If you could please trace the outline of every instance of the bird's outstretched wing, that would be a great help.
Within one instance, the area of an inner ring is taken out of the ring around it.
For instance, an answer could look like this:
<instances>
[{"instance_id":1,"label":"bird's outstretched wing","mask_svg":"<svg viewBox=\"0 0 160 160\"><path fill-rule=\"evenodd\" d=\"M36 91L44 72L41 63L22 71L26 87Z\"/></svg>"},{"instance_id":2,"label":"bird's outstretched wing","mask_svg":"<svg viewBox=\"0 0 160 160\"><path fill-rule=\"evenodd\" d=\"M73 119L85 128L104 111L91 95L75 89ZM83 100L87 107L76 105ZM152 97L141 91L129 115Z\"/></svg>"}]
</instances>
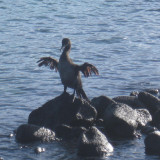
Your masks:
<instances>
[{"instance_id":1,"label":"bird's outstretched wing","mask_svg":"<svg viewBox=\"0 0 160 160\"><path fill-rule=\"evenodd\" d=\"M41 59L36 62L40 64L37 65L40 67L44 65L45 66L49 66L51 70L52 69L55 69L56 72L58 69L58 61L57 60L50 57L41 57L43 58L39 58Z\"/></svg>"},{"instance_id":2,"label":"bird's outstretched wing","mask_svg":"<svg viewBox=\"0 0 160 160\"><path fill-rule=\"evenodd\" d=\"M83 73L85 77L87 77L91 76L92 73L96 74L94 75L99 75L98 69L94 66L93 65L88 63L84 63L84 64L79 66L79 70Z\"/></svg>"}]
</instances>

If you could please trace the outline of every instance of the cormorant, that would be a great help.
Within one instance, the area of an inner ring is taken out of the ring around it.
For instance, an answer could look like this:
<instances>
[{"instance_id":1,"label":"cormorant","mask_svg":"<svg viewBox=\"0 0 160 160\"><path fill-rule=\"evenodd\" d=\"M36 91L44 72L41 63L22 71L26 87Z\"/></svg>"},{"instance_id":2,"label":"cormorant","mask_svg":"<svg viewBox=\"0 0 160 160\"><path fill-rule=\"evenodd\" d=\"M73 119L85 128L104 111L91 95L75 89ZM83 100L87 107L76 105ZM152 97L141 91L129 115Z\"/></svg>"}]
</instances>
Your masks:
<instances>
[{"instance_id":1,"label":"cormorant","mask_svg":"<svg viewBox=\"0 0 160 160\"><path fill-rule=\"evenodd\" d=\"M78 65L72 62L72 61L69 56L69 55L71 48L71 42L68 38L64 38L62 41L62 45L61 50L63 51L60 57L59 62L57 60L50 57L42 57L38 62L39 67L43 66L43 65L51 67L49 68L59 72L62 83L64 86L64 93L66 92L67 88L68 87L74 89L73 96L73 101L74 103L75 95L75 91L79 98L83 98L89 101L82 87L82 85L80 71L84 74L85 77L87 77L91 75L91 73L94 73L95 75L99 75L97 68L91 64L87 63L81 64L83 65Z\"/></svg>"}]
</instances>

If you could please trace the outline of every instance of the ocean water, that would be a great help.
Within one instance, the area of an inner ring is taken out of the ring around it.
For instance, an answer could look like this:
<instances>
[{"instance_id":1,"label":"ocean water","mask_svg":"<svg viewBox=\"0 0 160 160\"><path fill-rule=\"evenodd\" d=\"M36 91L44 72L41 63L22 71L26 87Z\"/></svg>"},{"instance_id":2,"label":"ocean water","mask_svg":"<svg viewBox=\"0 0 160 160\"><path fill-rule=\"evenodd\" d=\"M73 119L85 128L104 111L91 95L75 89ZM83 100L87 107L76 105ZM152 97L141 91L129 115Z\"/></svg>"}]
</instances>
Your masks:
<instances>
[{"instance_id":1,"label":"ocean water","mask_svg":"<svg viewBox=\"0 0 160 160\"><path fill-rule=\"evenodd\" d=\"M39 107L47 101L57 96L62 93L63 89L58 73L55 72L46 67L39 68L36 63L40 57L46 56L50 56L58 59L61 53L60 50L62 38L67 37L71 39L72 43L72 49L70 55L75 63L80 64L87 62L94 64L99 70L100 75L87 78L82 77L84 90L90 99L97 96L104 95L111 97L122 95L129 95L131 91L149 88L159 88L160 70L160 0L130 0L126 1L122 0L83 0L79 1L71 0L64 1L64 0L55 1L51 0L0 0L0 156L7 160L42 160L46 159L61 160L73 160L82 159L76 155L77 150L75 145L65 142L41 143L36 143L25 145L20 144L15 141L15 137L8 137L20 124L27 123L28 116L31 111ZM144 141L144 135L139 139L120 141L110 141L114 147L114 154L102 159L123 160L142 160L159 159L159 156L149 156L145 154ZM34 153L34 149L38 146L44 147L46 151L38 155ZM68 92L73 92L69 88Z\"/></svg>"}]
</instances>

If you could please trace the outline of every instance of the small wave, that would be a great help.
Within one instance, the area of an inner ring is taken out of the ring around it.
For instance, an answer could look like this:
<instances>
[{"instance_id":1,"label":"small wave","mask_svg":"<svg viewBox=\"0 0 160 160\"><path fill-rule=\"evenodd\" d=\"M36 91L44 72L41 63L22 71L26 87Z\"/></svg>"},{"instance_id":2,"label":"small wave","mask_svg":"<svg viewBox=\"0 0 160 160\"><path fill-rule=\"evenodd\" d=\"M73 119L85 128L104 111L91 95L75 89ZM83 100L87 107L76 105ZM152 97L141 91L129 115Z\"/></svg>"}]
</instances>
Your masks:
<instances>
[{"instance_id":1,"label":"small wave","mask_svg":"<svg viewBox=\"0 0 160 160\"><path fill-rule=\"evenodd\" d=\"M1 6L0 9L7 9L7 7ZM0 1L0 3L1 3L1 2Z\"/></svg>"},{"instance_id":2,"label":"small wave","mask_svg":"<svg viewBox=\"0 0 160 160\"><path fill-rule=\"evenodd\" d=\"M146 11L156 12L160 12L160 8L158 9L150 9Z\"/></svg>"},{"instance_id":3,"label":"small wave","mask_svg":"<svg viewBox=\"0 0 160 160\"><path fill-rule=\"evenodd\" d=\"M77 18L71 15L56 15L57 17L62 18L70 19L74 19Z\"/></svg>"},{"instance_id":4,"label":"small wave","mask_svg":"<svg viewBox=\"0 0 160 160\"><path fill-rule=\"evenodd\" d=\"M107 43L108 44L121 43L122 40L123 42L124 38L120 37L112 37L108 39L105 39L95 40L94 43L105 43L106 44Z\"/></svg>"},{"instance_id":5,"label":"small wave","mask_svg":"<svg viewBox=\"0 0 160 160\"><path fill-rule=\"evenodd\" d=\"M0 40L0 44L5 44L5 42L1 41Z\"/></svg>"},{"instance_id":6,"label":"small wave","mask_svg":"<svg viewBox=\"0 0 160 160\"><path fill-rule=\"evenodd\" d=\"M6 21L13 22L28 22L30 20L18 18L12 18L14 19L9 19Z\"/></svg>"},{"instance_id":7,"label":"small wave","mask_svg":"<svg viewBox=\"0 0 160 160\"><path fill-rule=\"evenodd\" d=\"M41 19L39 20L45 19L49 19L49 17L45 16L35 16L36 19Z\"/></svg>"},{"instance_id":8,"label":"small wave","mask_svg":"<svg viewBox=\"0 0 160 160\"><path fill-rule=\"evenodd\" d=\"M37 32L46 33L51 33L51 30L49 29L44 29L46 28L42 29L38 28L40 29L36 29Z\"/></svg>"}]
</instances>

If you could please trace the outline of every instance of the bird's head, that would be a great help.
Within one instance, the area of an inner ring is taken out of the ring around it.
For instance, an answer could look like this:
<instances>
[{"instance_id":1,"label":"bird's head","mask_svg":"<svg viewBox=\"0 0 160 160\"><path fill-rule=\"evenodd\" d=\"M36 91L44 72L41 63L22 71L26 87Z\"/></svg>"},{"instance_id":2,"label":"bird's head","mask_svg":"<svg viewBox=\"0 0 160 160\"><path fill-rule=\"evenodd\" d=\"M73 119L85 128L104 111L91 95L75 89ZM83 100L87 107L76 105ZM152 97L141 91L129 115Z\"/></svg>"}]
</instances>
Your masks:
<instances>
[{"instance_id":1,"label":"bird's head","mask_svg":"<svg viewBox=\"0 0 160 160\"><path fill-rule=\"evenodd\" d=\"M66 49L70 49L71 47L71 43L70 39L66 38L63 38L62 43L61 51L62 49L63 51L66 47Z\"/></svg>"}]
</instances>

